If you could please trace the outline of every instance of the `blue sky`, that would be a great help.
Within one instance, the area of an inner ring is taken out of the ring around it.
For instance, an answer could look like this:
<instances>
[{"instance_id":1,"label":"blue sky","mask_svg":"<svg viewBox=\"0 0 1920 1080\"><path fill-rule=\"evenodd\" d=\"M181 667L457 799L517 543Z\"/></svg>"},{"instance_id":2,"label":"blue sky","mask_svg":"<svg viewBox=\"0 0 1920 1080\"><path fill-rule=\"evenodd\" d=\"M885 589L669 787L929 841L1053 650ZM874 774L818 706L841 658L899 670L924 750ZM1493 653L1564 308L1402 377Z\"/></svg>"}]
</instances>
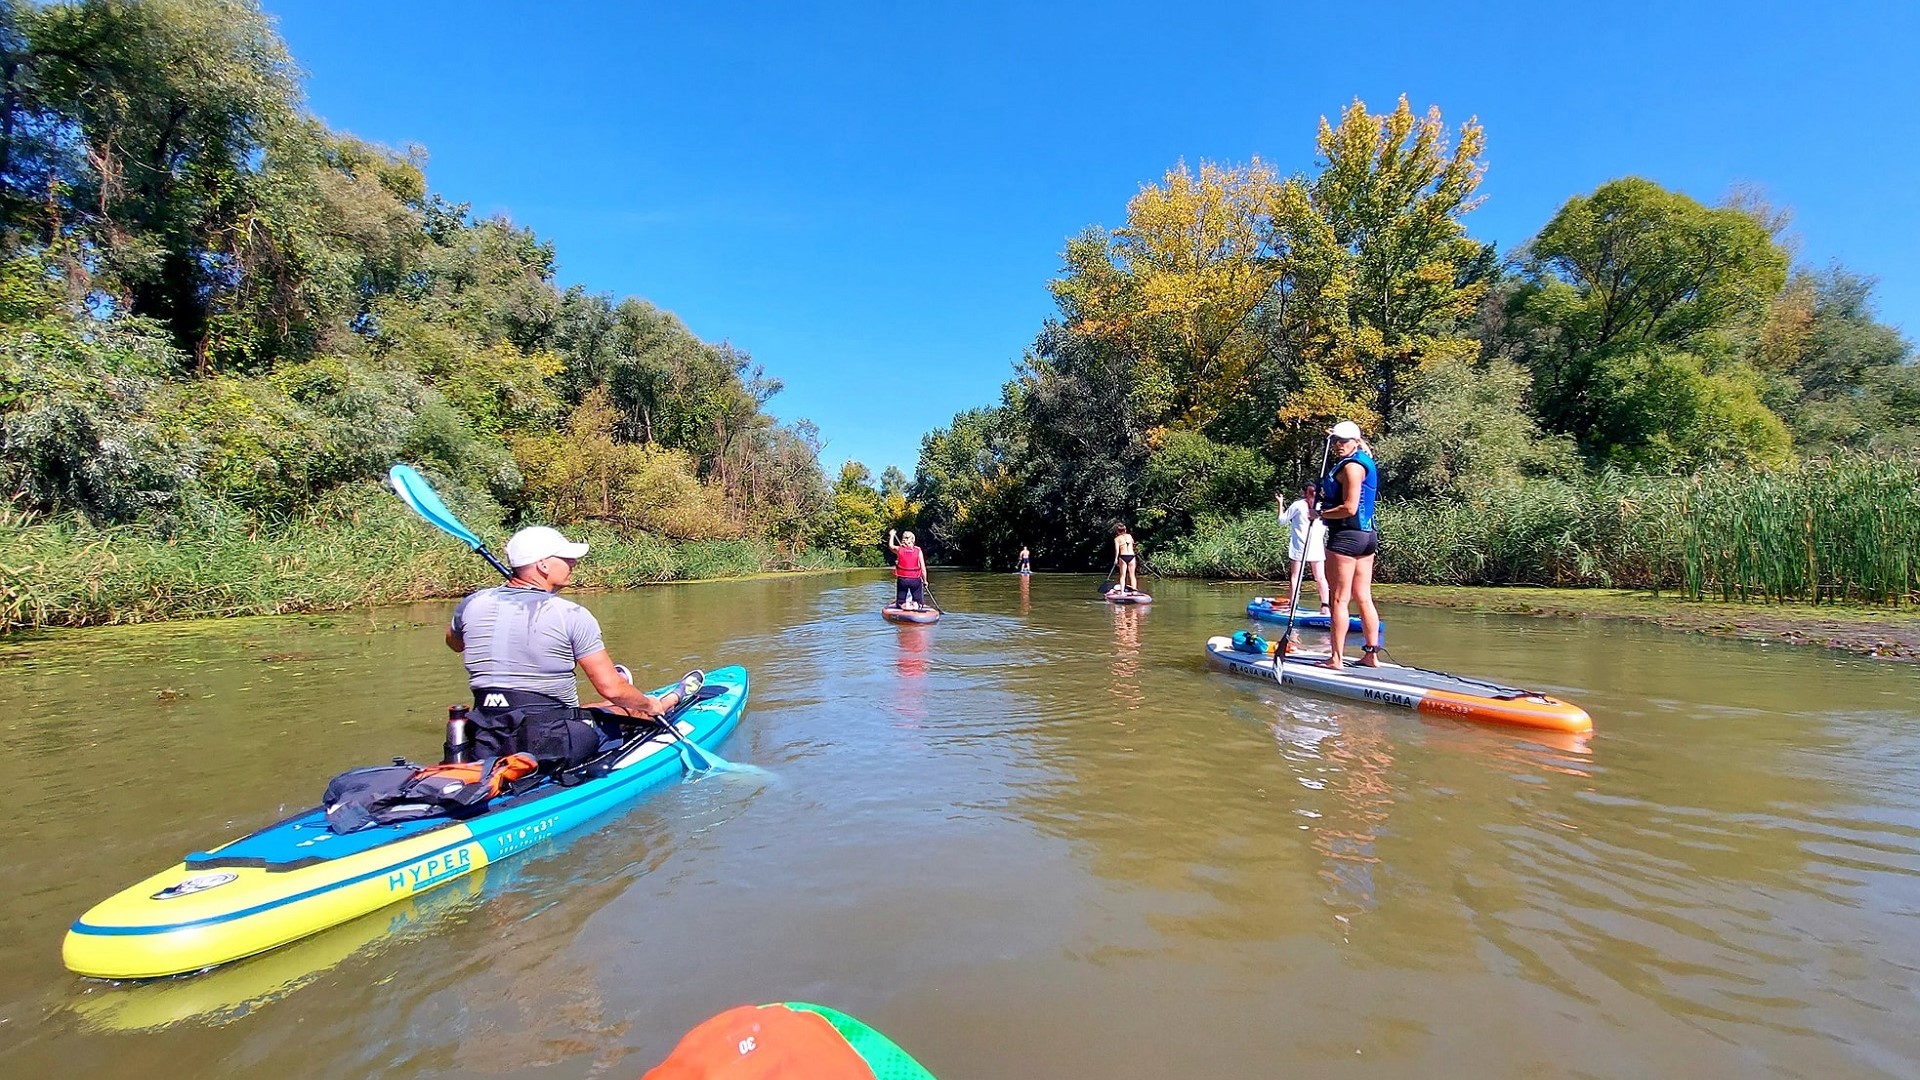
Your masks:
<instances>
[{"instance_id":1,"label":"blue sky","mask_svg":"<svg viewBox=\"0 0 1920 1080\"><path fill-rule=\"evenodd\" d=\"M1417 110L1436 104L1452 124L1476 115L1488 130L1488 173L1470 231L1505 248L1525 242L1567 198L1620 175L1642 175L1710 202L1746 182L1793 209L1800 259L1878 276L1878 312L1913 337L1920 328L1920 86L1912 78L1920 3L1359 4L775 4L393 3L389 0L265 0L304 71L310 107L333 127L389 146L423 145L433 188L484 213L504 212L557 245L561 283L645 298L680 315L699 336L745 349L786 385L771 411L820 425L828 470L849 458L912 472L920 436L964 408L991 403L1052 307L1046 288L1068 237L1091 225L1119 225L1128 198L1179 161L1241 163L1257 155L1288 173L1313 167L1316 122L1358 96L1379 113L1405 92Z\"/></svg>"}]
</instances>

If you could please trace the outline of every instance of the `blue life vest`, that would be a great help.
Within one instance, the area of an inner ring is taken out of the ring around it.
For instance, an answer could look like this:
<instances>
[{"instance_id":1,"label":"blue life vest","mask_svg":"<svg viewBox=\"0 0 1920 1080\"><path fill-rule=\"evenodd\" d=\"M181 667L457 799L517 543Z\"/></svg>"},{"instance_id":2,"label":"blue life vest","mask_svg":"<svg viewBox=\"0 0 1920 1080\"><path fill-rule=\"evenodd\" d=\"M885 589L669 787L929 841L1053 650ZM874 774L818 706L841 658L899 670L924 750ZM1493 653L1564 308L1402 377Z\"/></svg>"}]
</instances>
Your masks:
<instances>
[{"instance_id":1,"label":"blue life vest","mask_svg":"<svg viewBox=\"0 0 1920 1080\"><path fill-rule=\"evenodd\" d=\"M1367 451L1357 449L1352 455L1334 463L1320 485L1322 508L1341 506L1346 501L1341 482L1342 469L1348 462L1356 462L1362 466L1364 475L1356 512L1353 516L1325 519L1329 531L1361 530L1374 531L1374 511L1377 491L1378 477L1376 464Z\"/></svg>"}]
</instances>

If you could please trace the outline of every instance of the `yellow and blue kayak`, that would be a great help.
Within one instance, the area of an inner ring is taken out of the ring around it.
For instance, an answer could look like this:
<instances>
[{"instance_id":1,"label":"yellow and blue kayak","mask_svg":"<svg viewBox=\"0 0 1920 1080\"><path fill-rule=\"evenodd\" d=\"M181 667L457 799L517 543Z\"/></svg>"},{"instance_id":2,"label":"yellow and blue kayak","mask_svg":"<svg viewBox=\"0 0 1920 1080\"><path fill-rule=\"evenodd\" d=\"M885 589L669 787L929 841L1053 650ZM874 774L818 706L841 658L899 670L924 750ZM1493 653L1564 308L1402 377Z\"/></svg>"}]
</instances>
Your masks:
<instances>
[{"instance_id":1,"label":"yellow and blue kayak","mask_svg":"<svg viewBox=\"0 0 1920 1080\"><path fill-rule=\"evenodd\" d=\"M138 979L190 973L261 953L410 898L542 844L614 810L690 768L687 750L663 731L620 750L605 775L568 787L553 782L494 799L485 814L467 819L431 818L374 827L342 835L329 831L323 810L317 806L210 851L200 852L98 904L72 924L63 945L63 962L75 973L108 979ZM737 666L709 672L703 697L677 715L679 736L701 748L716 747L738 723L748 696L747 671Z\"/></svg>"}]
</instances>

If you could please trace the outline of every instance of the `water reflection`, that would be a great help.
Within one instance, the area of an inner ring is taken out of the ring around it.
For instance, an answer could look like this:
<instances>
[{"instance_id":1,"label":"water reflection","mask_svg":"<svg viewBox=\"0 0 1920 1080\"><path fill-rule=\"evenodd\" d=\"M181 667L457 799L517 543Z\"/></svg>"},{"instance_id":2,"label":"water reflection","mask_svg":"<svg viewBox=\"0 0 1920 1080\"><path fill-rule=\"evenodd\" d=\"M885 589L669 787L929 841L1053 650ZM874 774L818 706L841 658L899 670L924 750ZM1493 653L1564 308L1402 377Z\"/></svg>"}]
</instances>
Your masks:
<instances>
[{"instance_id":1,"label":"water reflection","mask_svg":"<svg viewBox=\"0 0 1920 1080\"><path fill-rule=\"evenodd\" d=\"M928 626L902 624L897 627L896 671L904 678L915 679L923 677L927 674L928 666L927 651L933 631Z\"/></svg>"},{"instance_id":2,"label":"water reflection","mask_svg":"<svg viewBox=\"0 0 1920 1080\"><path fill-rule=\"evenodd\" d=\"M1112 610L1114 629L1114 649L1108 689L1123 711L1140 710L1146 702L1140 683L1141 655L1141 625L1148 613L1144 605L1107 604Z\"/></svg>"}]
</instances>

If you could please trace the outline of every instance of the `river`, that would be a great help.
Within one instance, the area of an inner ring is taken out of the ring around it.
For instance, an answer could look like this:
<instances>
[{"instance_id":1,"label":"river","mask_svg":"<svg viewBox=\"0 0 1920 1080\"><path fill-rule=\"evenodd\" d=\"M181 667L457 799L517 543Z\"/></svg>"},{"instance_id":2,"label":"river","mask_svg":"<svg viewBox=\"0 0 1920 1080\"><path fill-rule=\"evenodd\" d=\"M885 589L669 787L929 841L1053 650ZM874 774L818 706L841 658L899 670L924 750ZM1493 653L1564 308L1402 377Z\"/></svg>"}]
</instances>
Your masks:
<instances>
[{"instance_id":1,"label":"river","mask_svg":"<svg viewBox=\"0 0 1920 1080\"><path fill-rule=\"evenodd\" d=\"M1203 639L1242 626L1248 588L1154 579L1152 607L1116 610L1097 600L1092 576L935 574L947 617L935 627L894 627L877 616L891 583L854 573L678 586L588 597L615 656L658 685L692 667L744 663L755 680L745 718L722 752L763 769L668 784L616 818L418 901L201 976L126 987L69 976L58 959L63 929L89 905L174 861L313 803L331 774L398 755L436 757L446 705L464 696L457 661L439 641L449 605L65 633L0 643L0 717L10 748L0 849L0 1075L15 1077L637 1077L705 1016L747 1001L816 1000L867 1019L946 1080L1001 1077L1920 1076L1920 678L1913 667L1618 624L1387 607L1387 643L1399 661L1503 679L1570 697L1595 717L1590 741L1546 738L1305 696L1207 669Z\"/></svg>"}]
</instances>

